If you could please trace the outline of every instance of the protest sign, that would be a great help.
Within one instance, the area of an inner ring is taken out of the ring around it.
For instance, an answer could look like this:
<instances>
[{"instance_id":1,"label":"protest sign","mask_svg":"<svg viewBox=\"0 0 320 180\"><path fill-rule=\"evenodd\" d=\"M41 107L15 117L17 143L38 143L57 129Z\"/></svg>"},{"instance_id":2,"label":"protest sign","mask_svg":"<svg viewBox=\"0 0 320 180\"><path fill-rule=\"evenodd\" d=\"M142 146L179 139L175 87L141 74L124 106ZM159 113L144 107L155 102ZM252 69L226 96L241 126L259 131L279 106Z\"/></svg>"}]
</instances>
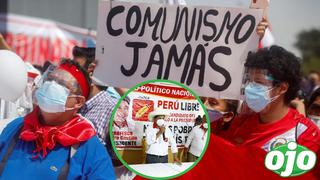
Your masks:
<instances>
[{"instance_id":1,"label":"protest sign","mask_svg":"<svg viewBox=\"0 0 320 180\"><path fill-rule=\"evenodd\" d=\"M220 8L197 6L172 6L166 5L101 1L99 5L97 43L96 53L99 63L95 71L95 77L109 85L117 87L125 87L129 88L140 82L151 79L168 79L177 81L188 86L200 95L213 97L238 99L240 95L240 89L242 81L243 65L248 52L257 48L259 40L254 30L262 17L262 10L252 9Z\"/></svg>"},{"instance_id":2,"label":"protest sign","mask_svg":"<svg viewBox=\"0 0 320 180\"><path fill-rule=\"evenodd\" d=\"M129 93L128 95L129 99L128 115L124 122L116 116L114 117L113 132L115 145L118 150L127 149L142 149L142 139L145 134L145 131L148 126L153 125L153 122L149 121L148 114L158 107L171 113L166 120L166 124L172 132L179 148L183 146L186 142L188 136L194 125L195 120L198 115L203 116L204 112L200 104L192 94L183 88L171 84L169 85L161 83L155 83L153 84L146 84Z\"/></svg>"}]
</instances>

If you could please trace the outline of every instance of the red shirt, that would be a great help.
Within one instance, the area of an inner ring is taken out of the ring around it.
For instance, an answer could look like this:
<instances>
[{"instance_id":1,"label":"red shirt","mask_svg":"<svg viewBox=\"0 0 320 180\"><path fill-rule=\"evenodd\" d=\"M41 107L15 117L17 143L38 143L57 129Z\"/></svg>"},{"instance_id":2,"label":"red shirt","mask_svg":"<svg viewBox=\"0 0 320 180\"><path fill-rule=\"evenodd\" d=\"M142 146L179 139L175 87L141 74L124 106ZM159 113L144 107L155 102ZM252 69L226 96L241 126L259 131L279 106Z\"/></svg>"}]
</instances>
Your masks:
<instances>
[{"instance_id":1,"label":"red shirt","mask_svg":"<svg viewBox=\"0 0 320 180\"><path fill-rule=\"evenodd\" d=\"M320 136L319 129L308 119L301 115L296 111L291 109L283 119L271 124L260 124L258 114L244 119L243 118L237 119L233 122L230 131L225 134L230 141L237 144L237 146L221 138L214 135L211 135L209 144L206 152L200 161L195 167L185 174L175 179L195 179L199 180L206 179L222 180L231 179L242 179L249 180L257 179L261 180L278 179L285 179L265 168L264 161L266 154L265 148L268 148L277 144L281 144L282 140L275 141L277 139L286 138L286 141L296 137L292 137L292 128L296 128L293 133L298 135L298 143L316 152L319 160L319 154ZM314 169L313 171L300 176L287 178L290 179L315 179L319 178L319 169ZM134 179L144 179L139 176ZM318 168L320 163L317 162ZM239 139L243 140L240 143Z\"/></svg>"},{"instance_id":2,"label":"red shirt","mask_svg":"<svg viewBox=\"0 0 320 180\"><path fill-rule=\"evenodd\" d=\"M236 118L228 131L224 136L225 139L236 145L241 146L257 146L265 150L265 151L269 151L273 148L278 145L284 144L290 141L295 141L299 144L304 146L317 153L320 147L320 130L312 121L300 114L294 109L290 109L286 116L279 120L273 123L263 124L259 122L259 118L258 114L251 115L251 116Z\"/></svg>"},{"instance_id":3,"label":"red shirt","mask_svg":"<svg viewBox=\"0 0 320 180\"><path fill-rule=\"evenodd\" d=\"M301 145L306 147L311 150L317 154L318 160L316 166L312 172L315 173L316 177L320 179L320 131L318 127L310 120L295 110L294 109L290 109L286 116L279 120L273 123L265 124L260 123L258 114L247 116L240 117L235 119L227 133L224 134L224 138L234 144L240 147L256 146L261 148L267 152L279 145L285 144L290 141L294 141Z\"/></svg>"}]
</instances>

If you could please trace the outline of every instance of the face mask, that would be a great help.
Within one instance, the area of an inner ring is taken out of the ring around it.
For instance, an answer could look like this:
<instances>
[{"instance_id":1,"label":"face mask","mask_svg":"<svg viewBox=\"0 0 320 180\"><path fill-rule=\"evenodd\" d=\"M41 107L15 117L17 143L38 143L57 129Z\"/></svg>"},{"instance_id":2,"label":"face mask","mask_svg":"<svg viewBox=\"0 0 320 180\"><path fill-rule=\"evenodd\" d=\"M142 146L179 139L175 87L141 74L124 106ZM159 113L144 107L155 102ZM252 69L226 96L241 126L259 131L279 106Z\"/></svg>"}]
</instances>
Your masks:
<instances>
[{"instance_id":1,"label":"face mask","mask_svg":"<svg viewBox=\"0 0 320 180\"><path fill-rule=\"evenodd\" d=\"M310 118L319 128L320 126L320 116L310 115L307 117Z\"/></svg>"},{"instance_id":2,"label":"face mask","mask_svg":"<svg viewBox=\"0 0 320 180\"><path fill-rule=\"evenodd\" d=\"M272 89L268 89L268 87L260 84L249 83L245 88L245 98L246 102L249 107L249 108L258 113L259 112L263 110L266 106L276 99L279 95L272 98L270 98L269 93Z\"/></svg>"},{"instance_id":3,"label":"face mask","mask_svg":"<svg viewBox=\"0 0 320 180\"><path fill-rule=\"evenodd\" d=\"M204 123L203 126L205 129L208 129L208 124L206 123Z\"/></svg>"},{"instance_id":4,"label":"face mask","mask_svg":"<svg viewBox=\"0 0 320 180\"><path fill-rule=\"evenodd\" d=\"M70 110L74 108L67 108L65 107L67 99L69 94L69 90L65 87L61 86L61 85L54 81L46 81L45 83L36 90L35 95L37 102L41 110L42 110L49 113L64 112L67 110Z\"/></svg>"},{"instance_id":5,"label":"face mask","mask_svg":"<svg viewBox=\"0 0 320 180\"><path fill-rule=\"evenodd\" d=\"M165 121L162 119L158 119L157 121L157 125L160 127L164 126L165 125Z\"/></svg>"},{"instance_id":6,"label":"face mask","mask_svg":"<svg viewBox=\"0 0 320 180\"><path fill-rule=\"evenodd\" d=\"M207 109L208 115L211 123L212 122L213 122L218 120L222 118L223 118L223 113L219 111L215 110Z\"/></svg>"}]
</instances>

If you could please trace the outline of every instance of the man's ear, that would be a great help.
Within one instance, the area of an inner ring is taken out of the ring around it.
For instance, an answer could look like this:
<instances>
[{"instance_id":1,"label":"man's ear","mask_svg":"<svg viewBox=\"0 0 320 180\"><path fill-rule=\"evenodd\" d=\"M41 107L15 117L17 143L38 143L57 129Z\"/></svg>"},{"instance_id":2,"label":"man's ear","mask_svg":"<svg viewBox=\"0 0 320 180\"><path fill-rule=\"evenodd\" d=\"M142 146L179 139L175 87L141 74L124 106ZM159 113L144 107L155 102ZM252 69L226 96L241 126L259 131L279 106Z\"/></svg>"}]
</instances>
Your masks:
<instances>
[{"instance_id":1,"label":"man's ear","mask_svg":"<svg viewBox=\"0 0 320 180\"><path fill-rule=\"evenodd\" d=\"M85 104L86 100L84 96L78 96L77 99L77 103L73 106L77 109L79 109Z\"/></svg>"},{"instance_id":2,"label":"man's ear","mask_svg":"<svg viewBox=\"0 0 320 180\"><path fill-rule=\"evenodd\" d=\"M227 113L223 115L223 120L226 124L226 122L230 122L233 118L234 117L234 113L232 112L227 112Z\"/></svg>"}]
</instances>

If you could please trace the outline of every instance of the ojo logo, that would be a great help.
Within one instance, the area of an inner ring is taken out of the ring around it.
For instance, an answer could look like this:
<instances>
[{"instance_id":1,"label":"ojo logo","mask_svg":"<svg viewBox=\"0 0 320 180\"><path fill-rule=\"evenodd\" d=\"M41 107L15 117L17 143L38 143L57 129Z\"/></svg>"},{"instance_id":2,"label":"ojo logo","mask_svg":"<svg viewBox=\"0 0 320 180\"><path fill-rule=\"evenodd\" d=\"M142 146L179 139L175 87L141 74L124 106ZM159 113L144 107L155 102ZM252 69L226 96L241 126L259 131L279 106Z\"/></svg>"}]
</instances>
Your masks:
<instances>
[{"instance_id":1,"label":"ojo logo","mask_svg":"<svg viewBox=\"0 0 320 180\"><path fill-rule=\"evenodd\" d=\"M279 146L273 149L266 156L265 161L265 165L268 169L273 171L283 177L296 176L300 175L307 172L312 169L315 165L316 161L316 154L305 147L300 145L298 145L294 142L289 142L289 143Z\"/></svg>"}]
</instances>

